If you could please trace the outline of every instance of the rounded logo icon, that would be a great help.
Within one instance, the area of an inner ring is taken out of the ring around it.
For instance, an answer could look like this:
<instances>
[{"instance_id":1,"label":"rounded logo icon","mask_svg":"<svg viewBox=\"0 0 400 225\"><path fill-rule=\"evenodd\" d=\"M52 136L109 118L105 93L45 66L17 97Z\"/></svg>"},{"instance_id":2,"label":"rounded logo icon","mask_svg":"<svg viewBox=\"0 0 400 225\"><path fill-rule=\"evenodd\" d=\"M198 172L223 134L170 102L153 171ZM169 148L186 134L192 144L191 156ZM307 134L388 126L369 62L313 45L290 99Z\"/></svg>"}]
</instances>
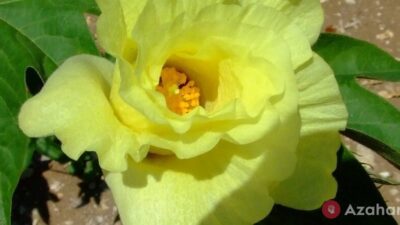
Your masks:
<instances>
[{"instance_id":1,"label":"rounded logo icon","mask_svg":"<svg viewBox=\"0 0 400 225\"><path fill-rule=\"evenodd\" d=\"M340 214L341 209L339 203L333 200L329 200L324 203L322 207L322 212L325 217L329 219L333 219L337 218Z\"/></svg>"}]
</instances>

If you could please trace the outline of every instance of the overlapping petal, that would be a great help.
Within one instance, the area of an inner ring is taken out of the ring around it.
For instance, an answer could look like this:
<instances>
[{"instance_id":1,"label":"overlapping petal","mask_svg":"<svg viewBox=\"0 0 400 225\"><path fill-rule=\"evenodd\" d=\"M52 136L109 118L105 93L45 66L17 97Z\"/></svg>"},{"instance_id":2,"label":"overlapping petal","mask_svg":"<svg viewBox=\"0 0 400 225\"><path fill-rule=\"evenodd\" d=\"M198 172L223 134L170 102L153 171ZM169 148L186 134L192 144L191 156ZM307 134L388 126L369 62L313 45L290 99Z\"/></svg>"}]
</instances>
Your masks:
<instances>
[{"instance_id":1,"label":"overlapping petal","mask_svg":"<svg viewBox=\"0 0 400 225\"><path fill-rule=\"evenodd\" d=\"M191 158L202 154L213 149L216 144L222 139L238 144L247 144L255 141L270 133L274 133L277 126L292 126L292 123L283 123L284 119L297 113L297 105L292 103L297 101L298 96L296 91L280 95L278 101L264 110L260 116L241 121L234 118L233 109L228 108L230 117L226 115L214 118L207 118L204 114L187 121L192 124L191 128L182 132L177 132L170 127L168 123L156 122L146 117L137 110L126 103L117 90L119 89L119 77L117 72L114 76L115 81L111 97L117 115L125 124L138 133L139 138L143 139L142 144L149 140L148 144L157 148L166 150L174 154L179 158ZM152 108L156 113L157 105L150 105L151 103L143 103L146 98L145 93L131 88L132 96L136 96L136 105L145 104L146 108ZM296 85L294 79L289 79L285 81L287 88L295 89ZM164 107L167 113L173 114Z\"/></svg>"},{"instance_id":2,"label":"overlapping petal","mask_svg":"<svg viewBox=\"0 0 400 225\"><path fill-rule=\"evenodd\" d=\"M243 5L252 4L256 2L276 9L285 14L293 24L300 28L307 37L309 41L310 45L313 45L316 41L320 33L323 22L323 10L319 0L237 0Z\"/></svg>"},{"instance_id":3,"label":"overlapping petal","mask_svg":"<svg viewBox=\"0 0 400 225\"><path fill-rule=\"evenodd\" d=\"M305 135L321 132L342 130L346 126L347 112L341 96L339 90L333 71L325 61L321 57L316 54L315 53L313 59L306 64L296 74L298 88L300 97L299 102L300 109L302 120L302 134Z\"/></svg>"},{"instance_id":4,"label":"overlapping petal","mask_svg":"<svg viewBox=\"0 0 400 225\"><path fill-rule=\"evenodd\" d=\"M149 1L138 20L138 25L134 27L133 37L142 51L138 55L134 66L122 59L118 62L121 79L118 95L122 95L120 103L133 107L132 112L119 112L120 118L128 123L135 130L136 122L130 123L132 115L139 113L147 119L149 128L157 125L156 129L140 131L158 138L149 138L151 145L173 152L180 158L190 158L204 153L210 150L222 139L241 144L251 143L272 130L275 124L279 123L279 117L297 111L297 90L293 74L293 64L300 64L308 59L311 51L306 39L302 40L302 33L285 20L279 11L262 5L253 5L243 8L237 5L209 5L196 14L196 4L186 4L180 1L173 2L165 1L159 4ZM184 116L178 115L168 109L163 96L154 89L158 84L161 71L164 65L174 66L187 72L200 86L204 100L203 107ZM156 29L147 24L150 18L163 18ZM292 52L302 52L297 58ZM184 9L191 13L180 13ZM205 126L213 129L204 130ZM165 35L157 35L158 31ZM164 13L163 8L169 9Z\"/></svg>"},{"instance_id":5,"label":"overlapping petal","mask_svg":"<svg viewBox=\"0 0 400 225\"><path fill-rule=\"evenodd\" d=\"M296 158L296 152L298 131L289 126L280 126L275 134L248 145L237 145L222 141L212 151L195 158L184 160L178 159L173 156L162 156L152 155L140 163L130 162L128 171L121 173L106 173L106 180L112 191L118 207L123 224L157 224L174 225L205 224L209 225L216 224L252 224L261 219L272 209L273 202L268 192L268 187L288 177L294 169ZM287 118L283 123L299 127L298 119L296 115L291 118ZM287 141L288 137L292 141Z\"/></svg>"},{"instance_id":6,"label":"overlapping petal","mask_svg":"<svg viewBox=\"0 0 400 225\"><path fill-rule=\"evenodd\" d=\"M337 185L335 180L332 175L336 167L336 152L340 145L340 137L337 131L346 128L347 112L340 95L339 90L333 72L330 68L318 55L314 54L313 59L301 70L296 74L300 97L299 101L302 129L297 155L298 159L296 169L292 176L273 189L272 196L276 202L297 209L310 210L320 207L322 203L328 199L332 199L336 195Z\"/></svg>"},{"instance_id":7,"label":"overlapping petal","mask_svg":"<svg viewBox=\"0 0 400 225\"><path fill-rule=\"evenodd\" d=\"M69 59L50 77L41 91L22 106L19 116L19 126L28 136L37 137L55 135L61 140L63 151L70 157L77 160L84 151L96 151L99 157L100 166L105 169L111 171L121 171L127 169L126 154L137 160L145 156L139 151L145 151L138 148L139 144L134 134L116 119L108 98L110 90L109 86L113 68L113 64L103 58L85 55L80 55Z\"/></svg>"},{"instance_id":8,"label":"overlapping petal","mask_svg":"<svg viewBox=\"0 0 400 225\"><path fill-rule=\"evenodd\" d=\"M96 0L102 13L97 22L97 31L100 44L108 52L116 56L121 56L130 61L134 61L137 51L135 42L131 37L132 29L135 24L137 19L146 3L146 1L112 0L114 1L104 0Z\"/></svg>"},{"instance_id":9,"label":"overlapping petal","mask_svg":"<svg viewBox=\"0 0 400 225\"><path fill-rule=\"evenodd\" d=\"M102 47L108 52L114 55L121 55L128 38L128 34L126 28L126 24L121 6L120 1L116 1L99 0L97 3L102 12L101 16L98 18L97 25L97 29L98 39Z\"/></svg>"}]
</instances>

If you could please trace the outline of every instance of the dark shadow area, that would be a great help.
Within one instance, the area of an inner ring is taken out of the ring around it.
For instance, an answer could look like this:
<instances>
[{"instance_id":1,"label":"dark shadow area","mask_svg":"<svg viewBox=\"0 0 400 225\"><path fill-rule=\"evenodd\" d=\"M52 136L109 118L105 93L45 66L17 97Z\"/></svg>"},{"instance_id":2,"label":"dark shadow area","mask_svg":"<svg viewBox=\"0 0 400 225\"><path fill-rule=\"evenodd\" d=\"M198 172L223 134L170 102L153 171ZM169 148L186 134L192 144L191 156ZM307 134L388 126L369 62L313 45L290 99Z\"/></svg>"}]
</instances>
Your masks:
<instances>
[{"instance_id":1,"label":"dark shadow area","mask_svg":"<svg viewBox=\"0 0 400 225\"><path fill-rule=\"evenodd\" d=\"M41 217L45 223L49 224L49 211L47 205L47 201L52 201L56 202L59 201L57 196L50 192L47 181L43 176L43 172L49 169L49 160L45 161L41 161L41 155L37 153L34 153L33 159L31 164L27 170L24 173L14 193L12 203L12 225L29 225L33 224L32 217L32 210L37 209Z\"/></svg>"},{"instance_id":2,"label":"dark shadow area","mask_svg":"<svg viewBox=\"0 0 400 225\"><path fill-rule=\"evenodd\" d=\"M103 174L98 162L98 160L95 153L85 153L78 161L72 162L71 167L74 171L73 170L74 174L82 180L78 185L80 187L80 191L79 195L81 198L81 203L78 208L89 204L92 198L98 206L100 203L101 197L104 192L108 189L108 187L103 178Z\"/></svg>"},{"instance_id":3,"label":"dark shadow area","mask_svg":"<svg viewBox=\"0 0 400 225\"><path fill-rule=\"evenodd\" d=\"M32 67L28 67L25 72L25 82L27 87L29 91L32 95L35 95L40 91L44 84L44 82L38 71Z\"/></svg>"},{"instance_id":4,"label":"dark shadow area","mask_svg":"<svg viewBox=\"0 0 400 225\"><path fill-rule=\"evenodd\" d=\"M48 224L52 224L50 220L50 210L48 207L48 201L57 202L61 200L53 193L50 190L48 182L43 175L47 170L52 170L51 163L53 160L65 165L70 164L65 167L65 171L54 171L60 173L67 174L78 177L81 181L78 185L80 189L79 195L81 202L76 208L82 207L90 203L92 199L99 206L102 195L108 188L103 178L102 171L98 163L97 156L93 153L86 153L81 156L79 160L75 161L71 161L60 149L60 143L56 138L52 137L47 138L35 139L32 142L32 147L36 150L33 157L31 164L25 171L21 178L19 183L13 196L12 211L12 225L30 225L34 224L33 212L37 211L44 223ZM118 217L114 220L119 221Z\"/></svg>"},{"instance_id":5,"label":"dark shadow area","mask_svg":"<svg viewBox=\"0 0 400 225\"><path fill-rule=\"evenodd\" d=\"M118 213L116 217L114 220L114 224L118 222L119 220L120 222L120 217Z\"/></svg>"},{"instance_id":6,"label":"dark shadow area","mask_svg":"<svg viewBox=\"0 0 400 225\"><path fill-rule=\"evenodd\" d=\"M81 204L77 207L81 207L87 205L92 198L98 205L100 202L101 196L104 191L108 188L103 178L103 174L98 162L98 159L95 153L91 152L87 152L82 155L76 162L67 157L61 150L61 143L55 136L51 137L37 139L35 143L37 147L37 151L53 160L63 164L70 163L68 167L66 172L81 179L81 182L77 185L81 188L79 195L81 198Z\"/></svg>"},{"instance_id":7,"label":"dark shadow area","mask_svg":"<svg viewBox=\"0 0 400 225\"><path fill-rule=\"evenodd\" d=\"M335 200L341 205L341 212L338 218L332 219L328 219L323 216L321 209L319 209L312 211L305 211L297 210L278 205L275 205L271 213L263 220L257 223L256 225L294 225L292 224L301 225L361 225L372 224L376 225L381 224L389 224L393 225L397 224L391 215L378 215L374 216L362 215L344 215L349 205L353 207L362 206L376 206L377 204L383 207L387 207L384 200L367 173L357 160L352 156L350 152L342 148L338 153L338 165L334 175L338 183L338 191Z\"/></svg>"}]
</instances>

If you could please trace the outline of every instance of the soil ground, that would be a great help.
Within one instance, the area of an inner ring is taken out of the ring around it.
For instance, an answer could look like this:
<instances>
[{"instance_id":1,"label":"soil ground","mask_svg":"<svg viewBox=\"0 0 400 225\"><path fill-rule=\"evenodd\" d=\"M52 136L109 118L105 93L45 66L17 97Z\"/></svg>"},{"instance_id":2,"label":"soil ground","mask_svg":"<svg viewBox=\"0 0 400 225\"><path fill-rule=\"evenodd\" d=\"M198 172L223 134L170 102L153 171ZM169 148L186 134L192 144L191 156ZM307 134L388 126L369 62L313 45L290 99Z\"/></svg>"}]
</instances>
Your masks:
<instances>
[{"instance_id":1,"label":"soil ground","mask_svg":"<svg viewBox=\"0 0 400 225\"><path fill-rule=\"evenodd\" d=\"M38 166L26 172L25 182L20 186L16 198L18 205L15 210L13 224L18 225L101 225L108 225L119 224L117 213L110 191L106 189L103 182L84 182L79 178L66 173L66 166L41 157L36 159ZM396 57L400 58L400 42L398 36L400 32L400 28L397 23L400 19L400 0L321 0L326 13L326 21L323 29L327 31L345 34L374 43ZM370 173L385 178L389 178L400 181L400 174L398 170L368 149L356 143L351 143L356 154L360 160L366 164ZM400 108L400 84L396 83L362 80L361 83L385 98ZM382 186L380 190L388 204L392 206L400 206L400 188L396 186ZM93 196L87 194L99 189L105 191ZM88 192L81 192L84 186ZM396 220L400 223L400 216Z\"/></svg>"}]
</instances>

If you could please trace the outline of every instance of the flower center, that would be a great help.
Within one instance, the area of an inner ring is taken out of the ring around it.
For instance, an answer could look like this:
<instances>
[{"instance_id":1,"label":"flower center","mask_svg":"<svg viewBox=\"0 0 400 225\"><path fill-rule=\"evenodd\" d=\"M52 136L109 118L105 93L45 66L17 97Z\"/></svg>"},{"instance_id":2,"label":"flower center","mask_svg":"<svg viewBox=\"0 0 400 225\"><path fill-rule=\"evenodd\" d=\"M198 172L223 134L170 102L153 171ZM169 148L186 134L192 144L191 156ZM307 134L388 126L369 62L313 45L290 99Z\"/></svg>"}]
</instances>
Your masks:
<instances>
[{"instance_id":1,"label":"flower center","mask_svg":"<svg viewBox=\"0 0 400 225\"><path fill-rule=\"evenodd\" d=\"M166 104L170 110L178 114L183 115L190 112L200 104L200 89L196 85L194 81L189 79L189 78L185 73L177 71L175 67L164 67L162 70L159 84L156 88L156 90L163 94L166 100Z\"/></svg>"}]
</instances>

